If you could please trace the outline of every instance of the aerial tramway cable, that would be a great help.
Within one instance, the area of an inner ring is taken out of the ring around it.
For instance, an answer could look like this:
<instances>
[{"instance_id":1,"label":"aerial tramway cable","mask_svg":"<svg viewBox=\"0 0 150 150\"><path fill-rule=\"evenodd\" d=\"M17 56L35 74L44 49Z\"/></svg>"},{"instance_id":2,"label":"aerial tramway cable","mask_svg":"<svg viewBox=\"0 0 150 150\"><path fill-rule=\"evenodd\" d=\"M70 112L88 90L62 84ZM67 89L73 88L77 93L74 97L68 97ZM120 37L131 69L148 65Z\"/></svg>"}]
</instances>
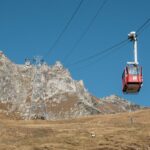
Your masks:
<instances>
[{"instance_id":1,"label":"aerial tramway cable","mask_svg":"<svg viewBox=\"0 0 150 150\"><path fill-rule=\"evenodd\" d=\"M73 63L68 64L68 66L73 66L81 63L86 62L92 59L94 59L106 53L111 51L112 50L117 48L124 44L129 40L127 39L126 39L122 41L116 44L115 44L112 46L103 50L92 55L88 57L86 57L77 61Z\"/></svg>"},{"instance_id":2,"label":"aerial tramway cable","mask_svg":"<svg viewBox=\"0 0 150 150\"><path fill-rule=\"evenodd\" d=\"M88 64L87 64L78 68L78 70L84 70L84 69L94 65L103 59L107 57L111 54L118 51L119 50L123 47L127 45L130 41L128 40L119 46L115 48L110 51L108 51L98 56L97 59L93 60L92 64L90 61Z\"/></svg>"},{"instance_id":3,"label":"aerial tramway cable","mask_svg":"<svg viewBox=\"0 0 150 150\"><path fill-rule=\"evenodd\" d=\"M143 23L144 24L140 26L136 31L136 32L139 37L140 33L141 35L143 31L150 26L150 18L149 18Z\"/></svg>"},{"instance_id":4,"label":"aerial tramway cable","mask_svg":"<svg viewBox=\"0 0 150 150\"><path fill-rule=\"evenodd\" d=\"M91 20L88 25L79 38L75 43L71 49L66 55L64 59L64 62L67 62L68 58L72 55L74 51L77 47L78 45L85 36L90 28L93 24L97 17L104 7L108 1L109 0L104 0L101 5L101 2L99 6L99 7L95 14Z\"/></svg>"},{"instance_id":5,"label":"aerial tramway cable","mask_svg":"<svg viewBox=\"0 0 150 150\"><path fill-rule=\"evenodd\" d=\"M50 49L46 54L45 57L50 55L54 50L54 49L61 38L66 31L73 19L79 10L81 6L81 4L82 4L84 0L81 0L77 7L76 8L74 12L70 18L65 26L61 32L58 36L54 43L52 45Z\"/></svg>"}]
</instances>

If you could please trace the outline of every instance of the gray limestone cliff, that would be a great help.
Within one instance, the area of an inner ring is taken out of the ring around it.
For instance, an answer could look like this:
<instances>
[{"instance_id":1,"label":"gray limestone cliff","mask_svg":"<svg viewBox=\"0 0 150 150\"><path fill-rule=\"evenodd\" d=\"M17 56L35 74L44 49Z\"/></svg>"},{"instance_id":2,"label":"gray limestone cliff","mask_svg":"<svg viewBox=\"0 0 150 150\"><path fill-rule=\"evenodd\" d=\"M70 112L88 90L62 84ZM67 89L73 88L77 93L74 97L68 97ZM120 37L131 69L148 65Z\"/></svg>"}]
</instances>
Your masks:
<instances>
[{"instance_id":1,"label":"gray limestone cliff","mask_svg":"<svg viewBox=\"0 0 150 150\"><path fill-rule=\"evenodd\" d=\"M98 114L122 112L132 110L140 109L140 106L130 103L114 95L101 99L99 99L91 95L86 89L82 80L78 81L72 79L70 72L58 61L54 65L50 66L44 63L38 67L28 62L22 65L19 65L12 62L4 55L2 51L0 53L0 111L9 115L13 114L17 114L23 119L46 119L50 120L57 119L63 119L72 118L94 114Z\"/></svg>"}]
</instances>

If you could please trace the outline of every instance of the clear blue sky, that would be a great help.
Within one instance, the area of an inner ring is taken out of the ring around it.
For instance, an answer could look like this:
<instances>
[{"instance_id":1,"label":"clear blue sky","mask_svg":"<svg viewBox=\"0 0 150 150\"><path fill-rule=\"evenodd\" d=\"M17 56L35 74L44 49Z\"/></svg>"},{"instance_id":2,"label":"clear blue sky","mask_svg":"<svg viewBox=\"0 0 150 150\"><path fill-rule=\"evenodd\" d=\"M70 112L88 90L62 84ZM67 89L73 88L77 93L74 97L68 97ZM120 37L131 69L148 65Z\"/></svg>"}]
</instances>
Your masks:
<instances>
[{"instance_id":1,"label":"clear blue sky","mask_svg":"<svg viewBox=\"0 0 150 150\"><path fill-rule=\"evenodd\" d=\"M0 48L14 63L23 63L26 57L31 58L36 55L45 55L53 44L73 13L81 0L0 0ZM150 92L149 94L150 85L150 28L147 28L139 37L138 44L139 63L143 66L144 82L143 87L138 95L123 95L121 89L121 76L127 61L131 61L133 56L133 46L131 42L117 51L98 61L92 61L74 66L70 66L69 69L74 79L78 80L81 79L83 80L87 89L94 95L98 97L106 96L112 94L116 94L138 104L150 106ZM68 59L69 63L75 62L81 58L89 56L124 40L129 32L138 29L150 16L150 0L109 0L100 12L85 36L77 46L73 54ZM66 66L64 59L66 55L83 33L102 2L102 0L84 0L79 10L65 32L57 43L51 55L45 58L46 61L49 65L54 63L56 60L60 60ZM93 65L87 67L83 67L84 65L95 62Z\"/></svg>"}]
</instances>

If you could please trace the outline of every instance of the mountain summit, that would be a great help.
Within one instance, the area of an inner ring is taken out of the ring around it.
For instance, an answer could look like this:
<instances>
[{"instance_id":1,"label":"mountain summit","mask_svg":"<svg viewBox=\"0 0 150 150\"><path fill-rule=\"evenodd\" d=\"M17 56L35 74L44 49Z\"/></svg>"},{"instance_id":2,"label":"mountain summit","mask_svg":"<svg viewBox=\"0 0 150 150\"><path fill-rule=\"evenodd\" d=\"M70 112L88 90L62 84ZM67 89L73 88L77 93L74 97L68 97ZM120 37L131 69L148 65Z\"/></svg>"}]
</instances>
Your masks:
<instances>
[{"instance_id":1,"label":"mountain summit","mask_svg":"<svg viewBox=\"0 0 150 150\"><path fill-rule=\"evenodd\" d=\"M48 119L46 120L61 119L72 118L76 117L89 115L94 114L117 113L118 112L132 111L140 108L140 106L131 103L115 95L111 95L111 96L100 99L93 96L86 89L82 80L78 81L72 79L70 72L58 61L54 65L48 66L45 62L40 65L36 65L32 64L28 61L23 65L19 65L12 62L0 51L0 111L7 114L8 116L13 114L16 115L16 114L23 119Z\"/></svg>"}]
</instances>

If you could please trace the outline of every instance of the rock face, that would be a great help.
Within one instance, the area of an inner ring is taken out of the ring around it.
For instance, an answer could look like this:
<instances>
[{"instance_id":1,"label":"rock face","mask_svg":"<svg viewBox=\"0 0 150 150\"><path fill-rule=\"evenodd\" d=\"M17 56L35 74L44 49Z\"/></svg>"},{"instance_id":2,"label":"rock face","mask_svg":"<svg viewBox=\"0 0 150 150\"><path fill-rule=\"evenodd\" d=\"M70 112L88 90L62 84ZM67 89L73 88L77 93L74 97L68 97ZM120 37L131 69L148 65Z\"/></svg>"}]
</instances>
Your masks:
<instances>
[{"instance_id":1,"label":"rock face","mask_svg":"<svg viewBox=\"0 0 150 150\"><path fill-rule=\"evenodd\" d=\"M138 109L142 108L142 107L136 104L134 104L128 101L121 98L121 97L114 95L110 95L112 96L108 96L97 100L97 102L95 99L94 106L100 110L100 112L105 114L105 113L109 114L110 113L128 112L137 110Z\"/></svg>"},{"instance_id":2,"label":"rock face","mask_svg":"<svg viewBox=\"0 0 150 150\"><path fill-rule=\"evenodd\" d=\"M22 119L46 119L50 120L57 119L65 119L69 118L101 113L113 113L139 109L140 106L130 103L114 95L100 99L93 96L87 91L82 80L78 81L73 80L68 70L64 68L62 64L58 60L53 66L49 66L44 63L41 65L33 65L28 61L23 65L18 65L13 63L0 51L0 110L8 115L17 113Z\"/></svg>"}]
</instances>

